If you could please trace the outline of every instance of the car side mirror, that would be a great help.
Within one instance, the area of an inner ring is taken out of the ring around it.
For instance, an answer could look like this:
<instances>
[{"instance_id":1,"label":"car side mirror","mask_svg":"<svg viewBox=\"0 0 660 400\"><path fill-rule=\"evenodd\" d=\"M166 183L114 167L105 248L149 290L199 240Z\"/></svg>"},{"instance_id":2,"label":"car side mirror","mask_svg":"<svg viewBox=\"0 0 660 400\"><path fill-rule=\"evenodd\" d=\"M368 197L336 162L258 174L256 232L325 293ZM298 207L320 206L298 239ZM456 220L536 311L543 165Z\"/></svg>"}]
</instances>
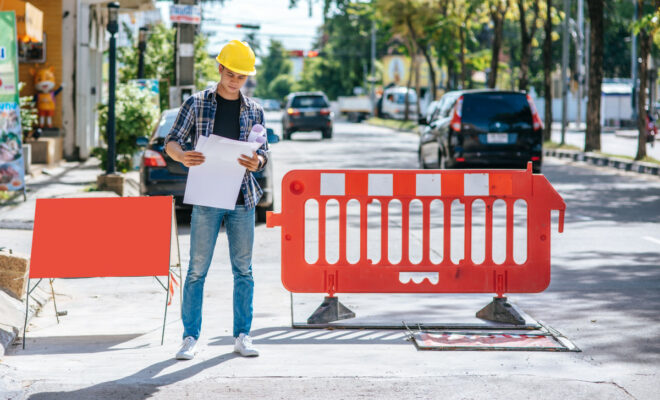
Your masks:
<instances>
[{"instance_id":1,"label":"car side mirror","mask_svg":"<svg viewBox=\"0 0 660 400\"><path fill-rule=\"evenodd\" d=\"M267 128L267 140L269 144L272 144L277 143L280 141L279 136L275 134L272 128Z\"/></svg>"},{"instance_id":2,"label":"car side mirror","mask_svg":"<svg viewBox=\"0 0 660 400\"><path fill-rule=\"evenodd\" d=\"M142 137L138 137L136 140L136 145L139 147L145 147L149 144L149 140L147 137L143 136Z\"/></svg>"}]
</instances>

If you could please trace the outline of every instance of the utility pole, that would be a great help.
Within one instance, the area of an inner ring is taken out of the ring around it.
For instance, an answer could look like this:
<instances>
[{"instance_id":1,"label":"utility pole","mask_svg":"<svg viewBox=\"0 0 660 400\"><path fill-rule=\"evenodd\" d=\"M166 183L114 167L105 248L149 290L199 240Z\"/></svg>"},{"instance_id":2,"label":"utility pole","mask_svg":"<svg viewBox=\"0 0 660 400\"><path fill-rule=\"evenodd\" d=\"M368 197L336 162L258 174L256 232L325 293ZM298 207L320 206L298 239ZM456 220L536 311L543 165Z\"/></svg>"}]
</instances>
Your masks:
<instances>
[{"instance_id":1,"label":"utility pole","mask_svg":"<svg viewBox=\"0 0 660 400\"><path fill-rule=\"evenodd\" d=\"M185 14L189 13L192 17L188 20L184 18L174 23L176 31L174 62L175 87L170 89L170 107L177 107L181 105L185 99L193 93L195 89L194 54L194 41L196 26L201 18L195 18L195 12L198 2L197 0L175 0L173 7L180 5L187 8ZM172 7L171 9L171 18L172 16Z\"/></svg>"},{"instance_id":2,"label":"utility pole","mask_svg":"<svg viewBox=\"0 0 660 400\"><path fill-rule=\"evenodd\" d=\"M107 31L111 34L109 46L109 57L108 108L108 113L106 129L106 135L108 148L107 153L107 159L106 174L109 175L115 174L116 143L115 134L115 110L116 66L116 35L118 31L118 11L120 6L118 2L111 2L107 4L108 12L108 18Z\"/></svg>"},{"instance_id":3,"label":"utility pole","mask_svg":"<svg viewBox=\"0 0 660 400\"><path fill-rule=\"evenodd\" d=\"M632 42L631 57L631 66L632 88L631 105L632 111L631 120L636 121L637 119L637 87L638 73L637 69L638 64L637 47L637 35L634 33L632 33L632 37L631 44ZM638 0L632 0L634 4L633 24L637 23L638 17Z\"/></svg>"},{"instance_id":4,"label":"utility pole","mask_svg":"<svg viewBox=\"0 0 660 400\"><path fill-rule=\"evenodd\" d=\"M584 86L584 20L584 12L583 14L584 7L583 0L578 0L578 29L579 31L577 37L577 61L578 83L578 95L576 124L579 130L581 123L582 105Z\"/></svg>"},{"instance_id":5,"label":"utility pole","mask_svg":"<svg viewBox=\"0 0 660 400\"><path fill-rule=\"evenodd\" d=\"M565 145L565 139L567 123L567 93L569 88L567 72L569 53L569 26L570 4L570 0L564 0L563 42L562 57L562 68L561 72L562 86L562 112L561 145Z\"/></svg>"}]
</instances>

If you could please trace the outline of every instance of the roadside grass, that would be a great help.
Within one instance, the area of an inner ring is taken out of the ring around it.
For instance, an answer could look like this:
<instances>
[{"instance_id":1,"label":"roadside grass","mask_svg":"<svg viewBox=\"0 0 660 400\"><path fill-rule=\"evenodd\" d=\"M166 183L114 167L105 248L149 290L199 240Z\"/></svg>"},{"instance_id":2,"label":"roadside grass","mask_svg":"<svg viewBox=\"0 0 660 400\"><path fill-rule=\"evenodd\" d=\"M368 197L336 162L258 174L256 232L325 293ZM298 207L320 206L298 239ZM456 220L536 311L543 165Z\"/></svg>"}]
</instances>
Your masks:
<instances>
[{"instance_id":1,"label":"roadside grass","mask_svg":"<svg viewBox=\"0 0 660 400\"><path fill-rule=\"evenodd\" d=\"M581 151L582 149L576 146L567 144L561 145L558 143L551 141L547 141L543 143L543 148L548 149L572 150Z\"/></svg>"},{"instance_id":2,"label":"roadside grass","mask_svg":"<svg viewBox=\"0 0 660 400\"><path fill-rule=\"evenodd\" d=\"M414 121L402 121L389 119L385 119L373 117L363 121L372 125L380 126L398 130L410 131L417 134L417 130L418 124Z\"/></svg>"},{"instance_id":3,"label":"roadside grass","mask_svg":"<svg viewBox=\"0 0 660 400\"><path fill-rule=\"evenodd\" d=\"M629 160L634 160L634 157L630 156L620 155L608 153L604 153L599 151L596 151L596 153L606 157L617 158ZM645 156L642 160L638 160L638 161L656 164L660 164L660 160L654 158L649 156Z\"/></svg>"},{"instance_id":4,"label":"roadside grass","mask_svg":"<svg viewBox=\"0 0 660 400\"><path fill-rule=\"evenodd\" d=\"M542 145L546 149L552 149L573 150L582 151L582 149L576 146L566 144L562 146L558 143L551 141L547 141ZM634 157L609 153L605 153L600 151L593 152L606 157L624 159L634 161ZM649 156L646 156L641 160L638 161L656 164L660 164L660 160L653 158Z\"/></svg>"}]
</instances>

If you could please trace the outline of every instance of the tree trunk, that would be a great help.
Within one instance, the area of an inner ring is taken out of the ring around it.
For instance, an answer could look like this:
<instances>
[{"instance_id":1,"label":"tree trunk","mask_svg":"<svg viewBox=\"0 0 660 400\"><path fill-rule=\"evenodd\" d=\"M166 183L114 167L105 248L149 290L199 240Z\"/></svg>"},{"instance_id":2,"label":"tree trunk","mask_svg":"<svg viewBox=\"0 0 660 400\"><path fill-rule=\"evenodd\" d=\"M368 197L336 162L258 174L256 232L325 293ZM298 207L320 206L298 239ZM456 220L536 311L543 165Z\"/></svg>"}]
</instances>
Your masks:
<instances>
[{"instance_id":1,"label":"tree trunk","mask_svg":"<svg viewBox=\"0 0 660 400\"><path fill-rule=\"evenodd\" d=\"M545 116L544 137L544 141L551 141L552 123L552 73L552 20L551 16L552 0L546 0L547 15L544 26L545 34L545 38L543 46L543 60L544 80Z\"/></svg>"},{"instance_id":2,"label":"tree trunk","mask_svg":"<svg viewBox=\"0 0 660 400\"><path fill-rule=\"evenodd\" d=\"M646 103L646 94L648 79L648 57L651 50L652 40L647 30L643 29L639 31L640 54L641 64L640 62L638 100L637 104L638 112L637 124L639 133L638 136L638 150L634 160L642 160L646 155L647 124L646 120L647 116ZM638 0L639 4L638 11L642 11L644 0Z\"/></svg>"},{"instance_id":3,"label":"tree trunk","mask_svg":"<svg viewBox=\"0 0 660 400\"><path fill-rule=\"evenodd\" d=\"M460 85L461 90L466 88L466 74L465 51L465 35L464 28L462 25L459 29L459 39L460 47L459 58L461 66Z\"/></svg>"},{"instance_id":4,"label":"tree trunk","mask_svg":"<svg viewBox=\"0 0 660 400\"><path fill-rule=\"evenodd\" d=\"M447 75L446 88L448 92L448 90L452 90L455 88L453 84L454 68L454 64L453 59L449 58L451 57L446 57L447 67Z\"/></svg>"},{"instance_id":5,"label":"tree trunk","mask_svg":"<svg viewBox=\"0 0 660 400\"><path fill-rule=\"evenodd\" d=\"M501 47L503 32L503 25L504 19L508 6L508 2L505 2L503 11L498 4L491 7L491 18L494 28L494 36L492 46L492 52L490 72L488 83L488 88L495 88L497 82L497 78L499 59L499 55Z\"/></svg>"},{"instance_id":6,"label":"tree trunk","mask_svg":"<svg viewBox=\"0 0 660 400\"><path fill-rule=\"evenodd\" d=\"M431 95L432 101L436 99L436 80L435 71L433 65L427 46L423 43L419 43L417 36L410 18L409 16L407 19L407 24L412 36L418 47L422 53L427 63L429 71L429 75L431 82Z\"/></svg>"},{"instance_id":7,"label":"tree trunk","mask_svg":"<svg viewBox=\"0 0 660 400\"><path fill-rule=\"evenodd\" d=\"M404 97L405 101L404 108L404 121L409 121L409 105L410 103L408 94L408 90L411 86L414 69L416 61L416 56L415 45L413 40L409 39L408 53L409 53L411 61L410 60L410 65L407 84L406 85L406 91Z\"/></svg>"},{"instance_id":8,"label":"tree trunk","mask_svg":"<svg viewBox=\"0 0 660 400\"><path fill-rule=\"evenodd\" d=\"M601 89L603 73L602 62L603 64L603 43L604 29L603 22L604 0L588 0L588 12L591 23L590 40L590 53L589 72L588 93L587 116L587 125L584 150L588 151L601 150L600 141L601 125L600 120L601 96L602 92Z\"/></svg>"},{"instance_id":9,"label":"tree trunk","mask_svg":"<svg viewBox=\"0 0 660 400\"><path fill-rule=\"evenodd\" d=\"M532 40L536 32L536 27L539 11L539 6L537 1L534 1L533 11L533 17L531 25L528 31L526 16L525 3L526 0L518 0L518 6L520 14L521 47L520 67L519 90L523 91L527 91L529 83L529 65L531 58L532 44Z\"/></svg>"}]
</instances>

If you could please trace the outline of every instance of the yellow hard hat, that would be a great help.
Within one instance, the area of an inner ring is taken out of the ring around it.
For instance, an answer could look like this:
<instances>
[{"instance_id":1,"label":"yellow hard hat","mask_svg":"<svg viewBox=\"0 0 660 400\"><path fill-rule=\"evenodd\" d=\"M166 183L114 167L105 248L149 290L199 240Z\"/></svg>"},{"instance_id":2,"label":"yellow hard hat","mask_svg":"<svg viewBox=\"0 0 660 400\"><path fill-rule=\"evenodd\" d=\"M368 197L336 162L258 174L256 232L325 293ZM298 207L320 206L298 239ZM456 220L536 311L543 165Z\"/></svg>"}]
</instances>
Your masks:
<instances>
[{"instance_id":1,"label":"yellow hard hat","mask_svg":"<svg viewBox=\"0 0 660 400\"><path fill-rule=\"evenodd\" d=\"M232 40L223 47L216 59L219 63L230 70L239 74L252 76L256 74L255 63L255 54L247 42L242 42L238 40Z\"/></svg>"}]
</instances>

